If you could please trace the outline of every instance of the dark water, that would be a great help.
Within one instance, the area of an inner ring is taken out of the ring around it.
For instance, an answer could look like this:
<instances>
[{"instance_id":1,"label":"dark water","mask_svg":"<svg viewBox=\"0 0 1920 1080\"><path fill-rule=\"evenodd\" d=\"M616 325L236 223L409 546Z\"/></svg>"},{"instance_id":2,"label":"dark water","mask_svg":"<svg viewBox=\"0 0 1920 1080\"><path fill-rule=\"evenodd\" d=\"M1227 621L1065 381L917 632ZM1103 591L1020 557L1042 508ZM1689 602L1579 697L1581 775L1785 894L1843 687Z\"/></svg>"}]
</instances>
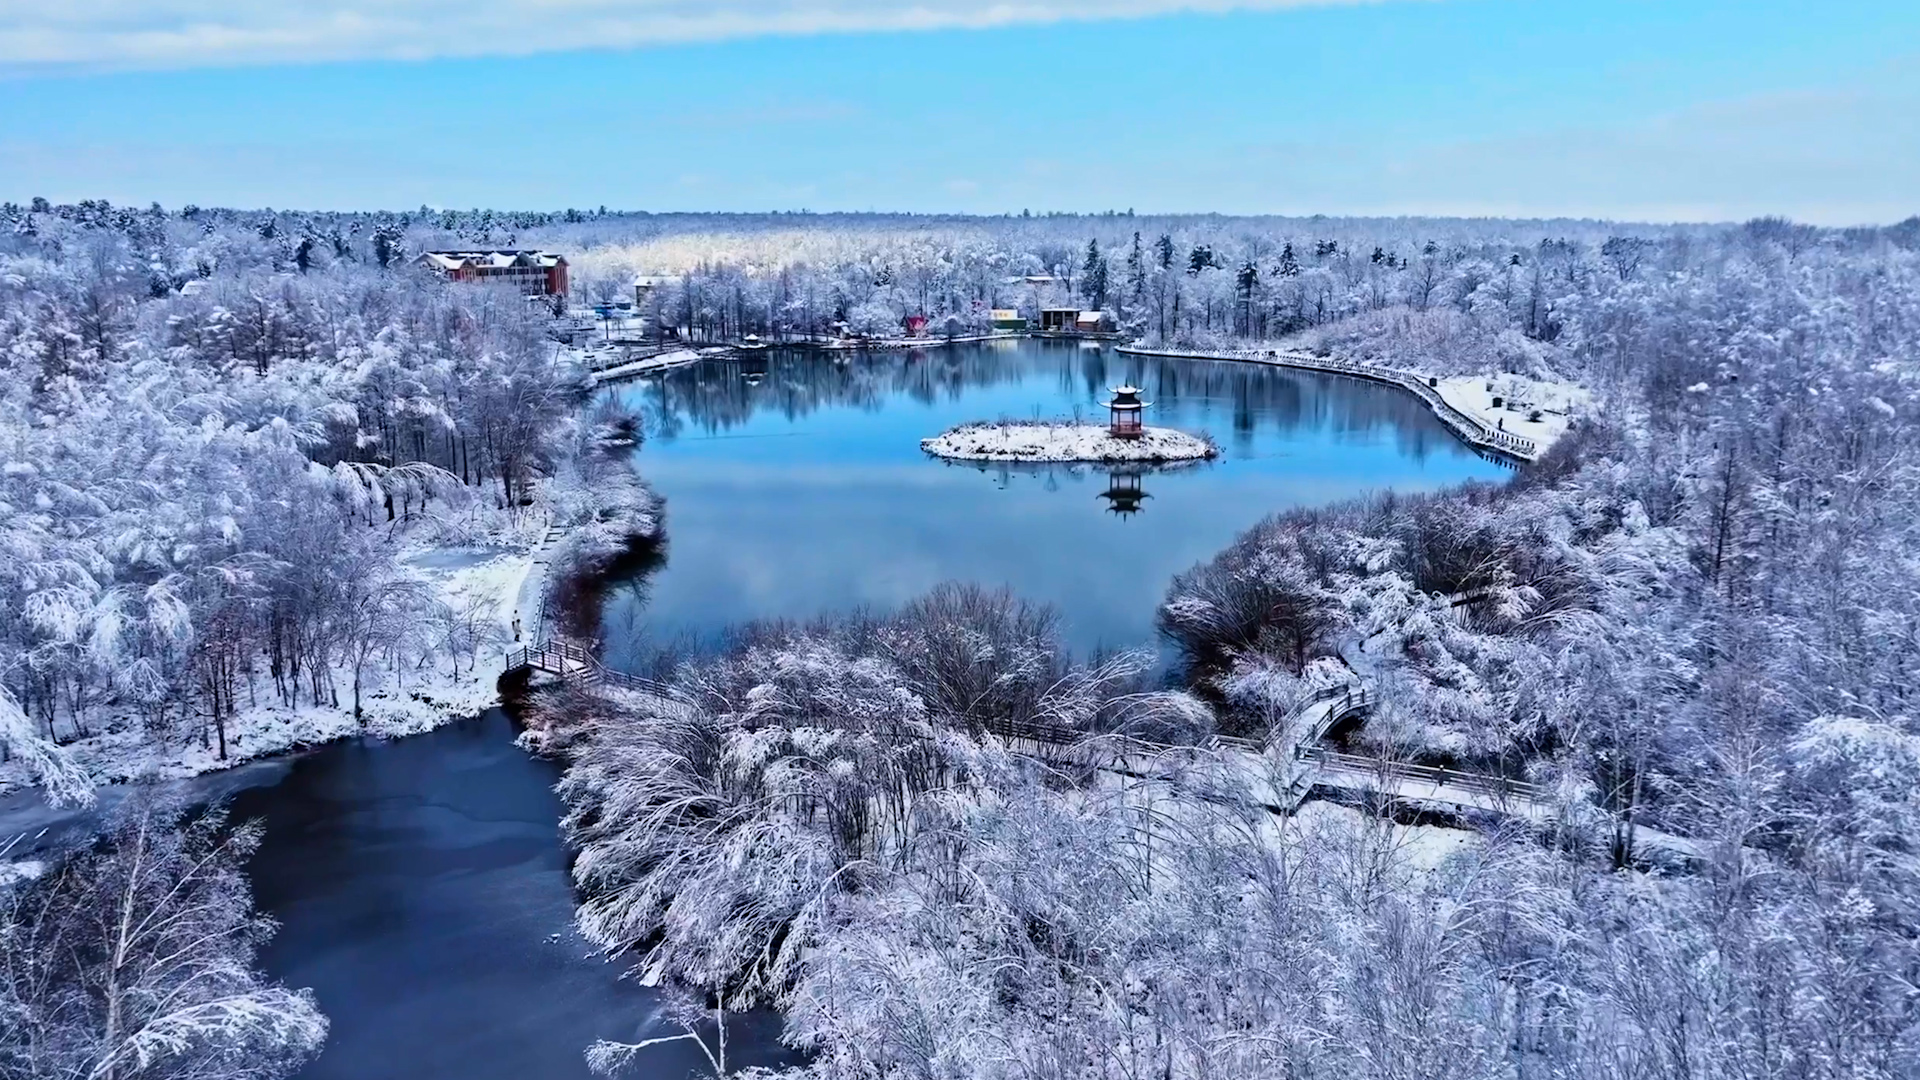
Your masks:
<instances>
[{"instance_id":1,"label":"dark water","mask_svg":"<svg viewBox=\"0 0 1920 1080\"><path fill-rule=\"evenodd\" d=\"M334 744L294 760L278 784L242 790L233 800L235 817L264 817L268 834L251 867L257 902L283 925L262 959L267 970L293 987L312 987L333 1028L322 1054L300 1074L306 1078L430 1077L469 1080L588 1077L582 1053L597 1038L631 1041L679 1032L656 1017L653 993L626 980L570 929L572 906L566 858L558 833L557 767L516 749L509 718L496 710L426 735L388 743L361 741ZM698 1048L682 1041L651 1048L628 1075L679 1080L705 1064ZM762 1017L757 1024L729 1027L730 1056L744 1064L775 1064L777 1019Z\"/></svg>"},{"instance_id":2,"label":"dark water","mask_svg":"<svg viewBox=\"0 0 1920 1080\"><path fill-rule=\"evenodd\" d=\"M1004 586L1060 609L1068 641L1077 649L1150 643L1153 614L1173 575L1214 554L1267 514L1384 489L1411 492L1508 475L1453 438L1418 400L1400 390L1337 377L1239 363L1149 359L1068 343L1026 341L841 357L775 352L749 362L707 361L610 390L643 410L649 436L636 465L667 499L666 565L607 606L602 629L615 664L685 635L708 637L727 625L754 618L807 616L864 605L889 609L948 579ZM1104 420L1108 388L1126 380L1146 389L1148 423L1211 433L1224 451L1218 463L1132 476L1102 467L977 467L929 459L918 441L967 420L1076 416ZM1130 500L1105 494L1138 487L1137 513L1116 513Z\"/></svg>"},{"instance_id":3,"label":"dark water","mask_svg":"<svg viewBox=\"0 0 1920 1080\"><path fill-rule=\"evenodd\" d=\"M709 362L612 391L646 406L649 440L635 463L669 500L666 565L631 582L606 610L611 659L681 633L708 635L739 619L816 614L860 604L890 607L950 578L1000 584L1059 606L1075 647L1145 642L1168 580L1270 512L1387 488L1411 492L1504 473L1451 438L1420 404L1398 391L1339 379L1235 364L1129 360L1107 351L1025 342L1013 345L833 359L776 353L753 365ZM315 990L333 1033L305 1078L584 1078L583 1049L596 1038L628 1040L674 1033L655 1016L655 1001L572 933L566 858L558 833L557 767L518 751L508 719L497 711L434 733L389 744L351 742L197 783L234 798L238 815L264 817L268 835L251 868L258 901L284 925L263 961L274 977ZM1023 470L949 465L923 456L917 440L969 419L1098 414L1107 387L1126 379L1147 388L1150 422L1212 432L1226 453L1219 464L1133 477L1096 469ZM678 1080L704 1064L696 1048L678 1042L652 1049L631 1075ZM739 1051L777 1052L773 1022L730 1033L735 1065L760 1063ZM67 819L24 814L20 827L71 828ZM1137 486L1144 498L1101 497Z\"/></svg>"}]
</instances>

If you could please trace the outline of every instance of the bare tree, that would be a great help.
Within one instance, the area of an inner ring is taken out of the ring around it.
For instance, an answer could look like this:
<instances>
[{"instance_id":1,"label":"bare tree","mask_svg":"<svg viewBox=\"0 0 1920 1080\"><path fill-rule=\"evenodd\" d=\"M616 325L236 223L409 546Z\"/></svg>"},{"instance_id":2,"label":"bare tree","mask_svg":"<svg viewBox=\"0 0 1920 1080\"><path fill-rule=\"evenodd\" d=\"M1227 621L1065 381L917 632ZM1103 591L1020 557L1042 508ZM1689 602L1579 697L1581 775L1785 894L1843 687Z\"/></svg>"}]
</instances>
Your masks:
<instances>
[{"instance_id":1,"label":"bare tree","mask_svg":"<svg viewBox=\"0 0 1920 1080\"><path fill-rule=\"evenodd\" d=\"M130 1080L134 1078L265 1079L289 1075L319 1048L328 1029L310 994L269 984L254 968L254 953L274 930L271 921L254 913L242 866L261 838L258 824L231 826L219 811L190 816L141 792L116 811L106 834L94 847L70 853L52 871L37 879L0 889L0 1029L0 1075L23 1080Z\"/></svg>"}]
</instances>

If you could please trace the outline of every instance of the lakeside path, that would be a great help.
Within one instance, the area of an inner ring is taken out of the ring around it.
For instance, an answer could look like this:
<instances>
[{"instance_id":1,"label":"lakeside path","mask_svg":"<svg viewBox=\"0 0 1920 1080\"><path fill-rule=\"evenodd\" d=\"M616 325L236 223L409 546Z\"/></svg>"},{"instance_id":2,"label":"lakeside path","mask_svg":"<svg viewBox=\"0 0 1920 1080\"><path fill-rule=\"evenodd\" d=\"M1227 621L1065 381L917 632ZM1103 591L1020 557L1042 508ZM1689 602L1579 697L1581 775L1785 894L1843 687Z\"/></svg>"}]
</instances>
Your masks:
<instances>
[{"instance_id":1,"label":"lakeside path","mask_svg":"<svg viewBox=\"0 0 1920 1080\"><path fill-rule=\"evenodd\" d=\"M1029 335L1016 332L997 332L986 334L909 338L833 339L811 345L823 351L865 351L910 350L966 344L974 344L998 341L1022 340Z\"/></svg>"},{"instance_id":2,"label":"lakeside path","mask_svg":"<svg viewBox=\"0 0 1920 1080\"><path fill-rule=\"evenodd\" d=\"M1276 349L1214 350L1160 349L1119 345L1115 351L1128 355L1171 358L1249 362L1350 376L1401 387L1426 402L1439 420L1466 443L1505 459L1526 462L1536 461L1552 441L1531 439L1505 430L1449 402L1439 386L1429 385L1429 377L1410 371Z\"/></svg>"}]
</instances>

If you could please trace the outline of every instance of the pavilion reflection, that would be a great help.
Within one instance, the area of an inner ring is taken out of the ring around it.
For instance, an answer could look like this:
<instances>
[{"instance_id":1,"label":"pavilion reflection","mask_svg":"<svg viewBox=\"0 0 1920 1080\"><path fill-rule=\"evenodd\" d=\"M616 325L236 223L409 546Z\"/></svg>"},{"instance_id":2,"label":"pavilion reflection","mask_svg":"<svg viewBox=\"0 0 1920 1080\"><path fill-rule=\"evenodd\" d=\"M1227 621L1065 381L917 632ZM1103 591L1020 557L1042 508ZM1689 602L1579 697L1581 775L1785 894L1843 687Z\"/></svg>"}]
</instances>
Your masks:
<instances>
[{"instance_id":1,"label":"pavilion reflection","mask_svg":"<svg viewBox=\"0 0 1920 1080\"><path fill-rule=\"evenodd\" d=\"M824 352L777 346L735 357L719 357L614 384L611 389L643 412L648 436L668 440L691 433L713 434L733 430L769 415L795 421L835 407L877 412L899 397L928 406L958 399L972 390L1026 383L1053 400L1058 415L1105 409L1108 387L1127 382L1155 401L1164 423L1222 434L1239 456L1252 454L1260 437L1322 428L1338 440L1387 428L1419 457L1431 446L1452 443L1452 436L1431 420L1426 405L1409 394L1389 393L1342 377L1241 363L1122 356L1105 349L1065 348L1054 342L1020 340L902 352Z\"/></svg>"},{"instance_id":2,"label":"pavilion reflection","mask_svg":"<svg viewBox=\"0 0 1920 1080\"><path fill-rule=\"evenodd\" d=\"M1142 487L1143 474L1142 470L1110 470L1106 489L1097 496L1107 503L1107 512L1126 518L1143 510L1143 501L1151 497Z\"/></svg>"}]
</instances>

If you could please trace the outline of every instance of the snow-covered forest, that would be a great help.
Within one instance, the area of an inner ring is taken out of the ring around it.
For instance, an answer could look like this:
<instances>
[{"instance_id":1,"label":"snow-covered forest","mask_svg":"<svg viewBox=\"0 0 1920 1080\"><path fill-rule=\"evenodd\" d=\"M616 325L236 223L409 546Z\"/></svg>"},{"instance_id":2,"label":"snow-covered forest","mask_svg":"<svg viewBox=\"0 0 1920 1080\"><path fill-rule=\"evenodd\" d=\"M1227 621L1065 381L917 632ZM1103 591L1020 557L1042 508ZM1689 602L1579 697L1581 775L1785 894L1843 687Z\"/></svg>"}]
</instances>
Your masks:
<instances>
[{"instance_id":1,"label":"snow-covered forest","mask_svg":"<svg viewBox=\"0 0 1920 1080\"><path fill-rule=\"evenodd\" d=\"M0 720L14 768L63 791L186 750L217 761L235 733L272 747L261 709L327 709L351 722L373 703L493 683L480 657L510 634L494 552L524 553L556 521L588 559L655 525L658 510L614 445L626 418L586 413L583 368L547 335L548 308L496 290L451 286L411 268L421 249L514 246L566 253L578 301L628 302L641 275L648 332L702 342L892 333L912 314L949 333L982 329L992 309L1103 308L1135 339L1190 348L1272 342L1439 375L1514 374L1586 387L1594 404L1546 458L1502 486L1358 502L1275 517L1170 584L1159 622L1182 663L1162 686L1147 655L1067 656L1047 611L1003 594L949 586L894 614L741 629L726 652L681 664L670 699L558 694L537 706L571 760L564 785L587 935L707 1017L773 1004L817 1076L1766 1077L1894 1077L1920 1072L1920 739L1911 702L1920 620L1920 224L1828 231L1771 219L1720 228L1505 221L1096 217L978 218L133 210L93 204L0 206ZM1274 814L1227 741L1268 737L1315 688L1363 682L1379 705L1339 743L1374 759L1503 774L1549 793L1543 821L1324 799ZM1003 735L1038 728L1185 748L1151 770L1039 761ZM65 895L126 848L124 836L11 893L0 957L44 924L18 898ZM1678 861L1634 850L1640 825L1684 843ZM295 1057L319 1032L303 1017L273 1037ZM42 1016L36 983L0 1009ZM592 1059L617 1070L632 1049L607 1043Z\"/></svg>"},{"instance_id":2,"label":"snow-covered forest","mask_svg":"<svg viewBox=\"0 0 1920 1080\"><path fill-rule=\"evenodd\" d=\"M186 771L336 733L367 717L375 696L396 728L486 704L497 671L475 672L476 657L510 631L517 558L548 526L653 513L625 465L598 461L580 367L546 335L547 314L500 290L453 288L404 270L406 240L397 224L358 237L320 236L271 214L130 211L90 204L37 211L9 206L0 240L0 549L0 723L8 754L74 795L87 779L137 775L146 760L163 755ZM584 484L582 468L607 474Z\"/></svg>"},{"instance_id":3,"label":"snow-covered forest","mask_svg":"<svg viewBox=\"0 0 1920 1080\"><path fill-rule=\"evenodd\" d=\"M1160 617L1191 696L1140 698L1121 670L1063 659L1040 612L943 592L889 620L750 631L730 656L682 668L677 683L694 703L644 721L607 702L558 705L586 725L567 783L588 934L709 1009L778 1004L817 1075L1893 1077L1920 1069L1915 833L1920 827L1920 735L1913 720L1920 289L1916 226L1835 232L1770 221L1707 231L1479 223L1186 223L1172 250L1217 252L1211 260L1150 258L1136 277L1127 245L1088 244L1132 223L1101 220L973 278L936 275L929 306L1007 302L1006 288L1111 305L1140 334L1205 346L1233 336L1264 338L1431 372L1516 373L1586 384L1598 406L1547 459L1509 483L1415 499L1388 497L1274 518L1172 584ZM986 735L1042 721L1098 737L1142 719L1163 743L1265 734L1317 685L1362 680L1381 703L1344 744L1377 760L1470 769L1531 781L1557 811L1533 828L1317 803L1276 818L1221 764L1183 763L1180 779L1047 768ZM800 269L754 279L745 267L686 269L678 297L808 295ZM863 303L918 305L928 272L894 250ZM716 334L767 329L749 300L710 309ZM1644 826L1684 839L1678 865L1633 849ZM994 284L1003 269L1078 273L1080 285ZM1214 261L1259 270L1205 299ZM1009 237L1071 226L1015 221ZM594 1059L617 1069L626 1051L609 1044Z\"/></svg>"}]
</instances>

